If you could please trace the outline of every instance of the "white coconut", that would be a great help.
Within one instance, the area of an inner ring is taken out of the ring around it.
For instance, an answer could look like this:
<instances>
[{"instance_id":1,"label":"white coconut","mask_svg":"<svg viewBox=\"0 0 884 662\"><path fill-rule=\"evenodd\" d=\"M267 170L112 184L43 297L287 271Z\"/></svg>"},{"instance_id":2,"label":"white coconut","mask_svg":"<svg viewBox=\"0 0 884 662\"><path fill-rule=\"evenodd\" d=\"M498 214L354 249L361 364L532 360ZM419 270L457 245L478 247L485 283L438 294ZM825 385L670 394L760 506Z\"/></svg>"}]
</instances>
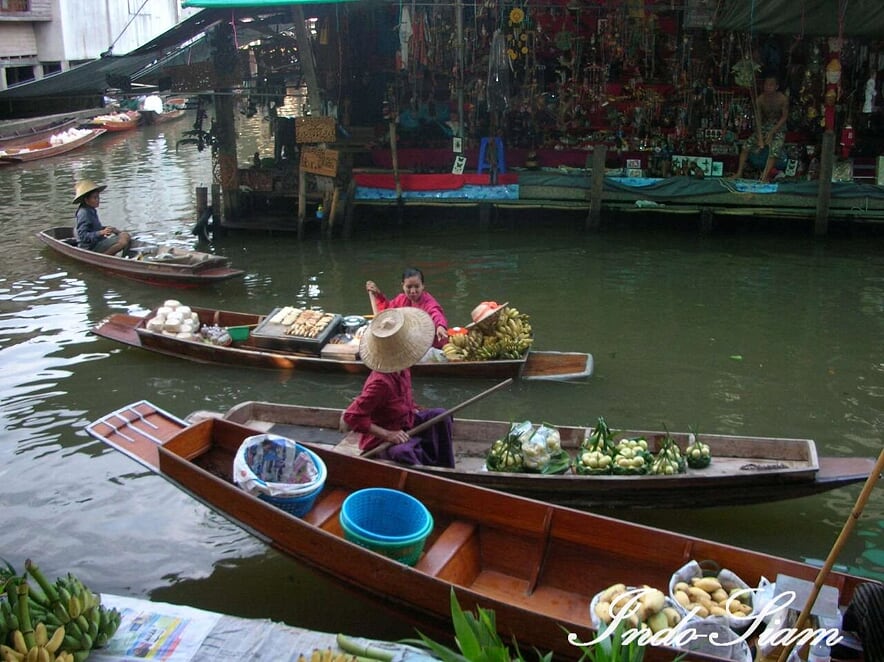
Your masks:
<instances>
[{"instance_id":1,"label":"white coconut","mask_svg":"<svg viewBox=\"0 0 884 662\"><path fill-rule=\"evenodd\" d=\"M173 299L169 299L164 302L164 306L168 307L172 309L176 309L181 305L180 301Z\"/></svg>"},{"instance_id":2,"label":"white coconut","mask_svg":"<svg viewBox=\"0 0 884 662\"><path fill-rule=\"evenodd\" d=\"M182 319L186 318L191 316L192 311L190 306L185 305L181 305L176 308L176 312L181 315Z\"/></svg>"}]
</instances>

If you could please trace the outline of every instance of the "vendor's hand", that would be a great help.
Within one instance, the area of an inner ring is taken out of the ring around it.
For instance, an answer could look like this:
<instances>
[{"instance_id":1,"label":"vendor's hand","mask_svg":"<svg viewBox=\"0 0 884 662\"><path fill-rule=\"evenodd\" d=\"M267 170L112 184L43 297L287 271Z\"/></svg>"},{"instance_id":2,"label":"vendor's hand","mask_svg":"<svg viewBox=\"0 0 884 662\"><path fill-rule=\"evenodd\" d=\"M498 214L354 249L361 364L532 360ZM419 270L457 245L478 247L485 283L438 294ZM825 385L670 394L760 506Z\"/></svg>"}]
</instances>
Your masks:
<instances>
[{"instance_id":1,"label":"vendor's hand","mask_svg":"<svg viewBox=\"0 0 884 662\"><path fill-rule=\"evenodd\" d=\"M436 327L436 338L440 341L447 341L448 337L448 333L446 327L440 325Z\"/></svg>"},{"instance_id":2,"label":"vendor's hand","mask_svg":"<svg viewBox=\"0 0 884 662\"><path fill-rule=\"evenodd\" d=\"M405 430L400 430L396 431L390 430L385 431L384 440L392 444L401 444L407 442L409 438Z\"/></svg>"},{"instance_id":3,"label":"vendor's hand","mask_svg":"<svg viewBox=\"0 0 884 662\"><path fill-rule=\"evenodd\" d=\"M100 229L99 234L104 237L108 237L114 234L113 229L109 227L106 227L101 230Z\"/></svg>"},{"instance_id":4,"label":"vendor's hand","mask_svg":"<svg viewBox=\"0 0 884 662\"><path fill-rule=\"evenodd\" d=\"M366 283L366 290L371 294L377 295L380 294L380 290L374 282L375 281L368 280Z\"/></svg>"}]
</instances>

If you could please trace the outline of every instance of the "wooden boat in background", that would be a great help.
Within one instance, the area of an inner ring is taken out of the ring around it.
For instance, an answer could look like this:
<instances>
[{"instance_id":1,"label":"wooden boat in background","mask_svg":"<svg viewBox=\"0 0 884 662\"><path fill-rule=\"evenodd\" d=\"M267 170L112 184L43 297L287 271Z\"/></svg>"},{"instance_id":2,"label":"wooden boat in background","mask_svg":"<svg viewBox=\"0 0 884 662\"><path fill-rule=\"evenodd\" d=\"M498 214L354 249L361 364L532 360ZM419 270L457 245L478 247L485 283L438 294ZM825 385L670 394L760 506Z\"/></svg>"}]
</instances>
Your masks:
<instances>
[{"instance_id":1,"label":"wooden boat in background","mask_svg":"<svg viewBox=\"0 0 884 662\"><path fill-rule=\"evenodd\" d=\"M50 157L61 155L84 146L105 133L105 129L99 128L95 129L88 129L78 138L61 143L53 144L49 137L15 147L11 147L0 151L0 162L5 162L9 164L35 161Z\"/></svg>"},{"instance_id":2,"label":"wooden boat in background","mask_svg":"<svg viewBox=\"0 0 884 662\"><path fill-rule=\"evenodd\" d=\"M126 131L135 129L140 123L141 119L141 114L137 111L127 111L119 113L114 113L93 117L90 121L91 124L101 127L109 131L114 132Z\"/></svg>"},{"instance_id":3,"label":"wooden boat in background","mask_svg":"<svg viewBox=\"0 0 884 662\"><path fill-rule=\"evenodd\" d=\"M360 360L334 357L322 357L319 349L315 352L281 350L260 345L252 335L229 346L220 346L186 340L147 330L147 320L154 315L155 311L144 317L122 314L111 315L92 330L96 335L128 345L179 358L206 363L217 363L281 370L306 369L316 371L368 374L369 370ZM453 377L545 379L550 380L578 379L591 375L593 367L592 355L586 353L542 351L531 350L521 359L507 360L444 362L425 362L414 365L411 369L413 377ZM265 315L191 307L199 315L201 324L254 327L263 322Z\"/></svg>"},{"instance_id":4,"label":"wooden boat in background","mask_svg":"<svg viewBox=\"0 0 884 662\"><path fill-rule=\"evenodd\" d=\"M495 611L497 629L504 641L517 640L522 650L535 646L540 653L554 652L557 659L578 659L581 652L567 641L571 631L583 642L593 639L589 606L594 595L615 583L637 586L648 585L667 592L671 575L690 560L707 561L728 569L753 587L762 579L786 575L811 582L817 578L818 568L804 563L494 491L390 464L359 458L314 446L327 468L327 482L312 507L302 519L238 488L232 481L233 458L242 443L255 430L223 419L209 418L191 425L143 400L104 416L87 427L89 433L155 472L252 533L263 537L279 550L357 589L378 597L400 611L424 633L451 633L450 593L453 589L462 608L472 610L477 606ZM416 565L409 566L345 540L338 518L343 500L355 490L378 487L401 490L420 500L430 510L435 523ZM824 582L837 589L840 605L847 605L857 587L871 580L832 571ZM645 661L671 661L677 656L672 648L646 648ZM694 654L689 659L723 659Z\"/></svg>"},{"instance_id":5,"label":"wooden boat in background","mask_svg":"<svg viewBox=\"0 0 884 662\"><path fill-rule=\"evenodd\" d=\"M186 113L185 109L178 108L174 109L168 110L160 114L154 113L152 120L154 124L168 123L182 118Z\"/></svg>"},{"instance_id":6,"label":"wooden boat in background","mask_svg":"<svg viewBox=\"0 0 884 662\"><path fill-rule=\"evenodd\" d=\"M7 133L0 134L0 151L6 150L12 147L18 147L39 141L50 136L78 125L80 121L75 118L65 117L51 122L21 129Z\"/></svg>"},{"instance_id":7,"label":"wooden boat in background","mask_svg":"<svg viewBox=\"0 0 884 662\"><path fill-rule=\"evenodd\" d=\"M37 235L41 241L55 251L80 262L111 273L154 285L185 287L214 284L244 275L244 271L229 267L229 258L207 253L153 245L133 240L129 253L131 257L102 254L76 246L73 227L63 226L43 230Z\"/></svg>"},{"instance_id":8,"label":"wooden boat in background","mask_svg":"<svg viewBox=\"0 0 884 662\"><path fill-rule=\"evenodd\" d=\"M690 508L757 504L808 496L866 480L875 463L874 458L852 457L818 457L815 443L808 439L770 438L713 434L700 434L699 439L710 446L714 461L704 469L688 469L686 473L667 476L627 475L582 475L572 472L559 475L489 471L485 467L485 458L494 440L504 438L510 428L509 422L454 418L453 426L456 468L420 467L415 469L464 482L563 505L582 508ZM222 418L264 432L270 432L305 442L318 443L347 454L358 455L358 434L343 435L336 429L343 410L264 402L248 401L235 405ZM555 426L559 431L562 448L574 459L581 443L592 428L576 426ZM645 437L651 451L656 453L666 433L649 431L625 430L617 432L616 439ZM671 436L683 451L688 443L688 433L672 432Z\"/></svg>"}]
</instances>

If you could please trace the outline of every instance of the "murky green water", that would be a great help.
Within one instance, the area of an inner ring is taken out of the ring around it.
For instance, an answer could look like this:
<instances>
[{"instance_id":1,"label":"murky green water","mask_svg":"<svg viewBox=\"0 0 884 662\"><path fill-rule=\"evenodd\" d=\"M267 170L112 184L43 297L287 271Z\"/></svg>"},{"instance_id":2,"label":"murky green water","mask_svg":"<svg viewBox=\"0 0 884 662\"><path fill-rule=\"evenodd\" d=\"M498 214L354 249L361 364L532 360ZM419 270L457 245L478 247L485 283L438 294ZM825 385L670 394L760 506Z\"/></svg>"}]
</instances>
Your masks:
<instances>
[{"instance_id":1,"label":"murky green water","mask_svg":"<svg viewBox=\"0 0 884 662\"><path fill-rule=\"evenodd\" d=\"M470 310L481 300L507 301L532 316L538 348L593 352L597 372L580 383L520 383L465 410L465 416L588 424L603 415L612 427L684 429L693 424L702 431L814 438L823 454L877 456L884 434L884 237L868 235L815 240L803 232L728 230L702 236L685 227L613 225L599 233L584 233L582 218L547 212L497 219L488 233L475 232L471 217L448 223L441 208L403 224L366 214L350 241L322 239L312 227L302 243L294 235L236 234L217 239L209 249L229 256L248 273L244 280L200 291L172 292L110 277L56 257L33 237L43 227L72 223L74 180L86 176L109 185L100 210L103 222L191 246L195 187L212 183L208 154L174 146L192 120L186 121L103 137L85 149L51 160L1 169L0 270L0 502L4 527L0 555L18 565L31 556L49 570L73 571L98 590L177 602L234 614L269 617L312 628L384 637L413 635L411 623L390 619L379 606L292 562L133 462L87 437L83 426L126 403L145 398L182 416L196 409L225 409L247 398L341 407L359 390L359 378L310 374L283 376L269 372L198 365L123 348L89 334L93 325L113 311L145 312L172 295L188 304L264 313L280 305L310 305L345 314L369 312L363 282L370 277L393 293L404 265L422 266L429 290L445 305L451 324L467 323ZM674 511L609 512L605 513L793 558L825 558L855 503L860 485L815 497L761 506ZM868 574L884 574L884 500L878 487L838 560ZM492 381L417 381L418 402L449 407L492 385ZM242 161L268 142L266 124L243 122Z\"/></svg>"}]
</instances>

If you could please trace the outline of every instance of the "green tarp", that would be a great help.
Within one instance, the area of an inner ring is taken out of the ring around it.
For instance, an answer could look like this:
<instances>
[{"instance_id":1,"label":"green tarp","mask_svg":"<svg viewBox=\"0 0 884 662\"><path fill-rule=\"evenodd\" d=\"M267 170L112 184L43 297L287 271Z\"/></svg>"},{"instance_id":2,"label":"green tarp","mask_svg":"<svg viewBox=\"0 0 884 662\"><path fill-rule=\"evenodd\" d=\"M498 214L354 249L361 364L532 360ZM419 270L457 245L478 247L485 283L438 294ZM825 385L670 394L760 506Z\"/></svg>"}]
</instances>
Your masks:
<instances>
[{"instance_id":1,"label":"green tarp","mask_svg":"<svg viewBox=\"0 0 884 662\"><path fill-rule=\"evenodd\" d=\"M722 0L714 21L714 28L722 30L760 34L780 34L818 36L839 36L839 13L842 7L846 7L843 18L843 35L846 39L863 37L878 40L884 36L884 0Z\"/></svg>"}]
</instances>

